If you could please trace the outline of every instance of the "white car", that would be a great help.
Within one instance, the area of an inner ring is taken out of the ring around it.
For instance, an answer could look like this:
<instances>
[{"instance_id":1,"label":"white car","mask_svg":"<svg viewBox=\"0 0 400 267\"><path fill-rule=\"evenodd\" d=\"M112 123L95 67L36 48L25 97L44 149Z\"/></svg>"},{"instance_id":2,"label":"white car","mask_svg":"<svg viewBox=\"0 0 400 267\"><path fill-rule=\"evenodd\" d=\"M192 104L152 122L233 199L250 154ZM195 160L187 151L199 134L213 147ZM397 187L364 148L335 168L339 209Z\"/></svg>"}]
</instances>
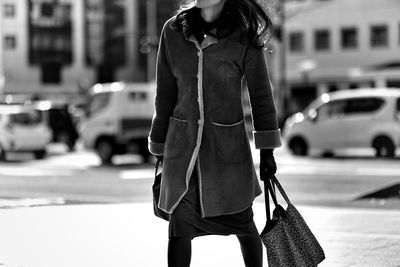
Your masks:
<instances>
[{"instance_id":1,"label":"white car","mask_svg":"<svg viewBox=\"0 0 400 267\"><path fill-rule=\"evenodd\" d=\"M36 110L22 105L0 105L0 161L5 161L7 152L32 152L37 159L45 158L46 153L46 147L49 143L51 139L51 131L41 119Z\"/></svg>"},{"instance_id":2,"label":"white car","mask_svg":"<svg viewBox=\"0 0 400 267\"><path fill-rule=\"evenodd\" d=\"M283 136L290 150L296 155L306 155L312 150L333 153L335 149L350 148L373 148L376 152L376 156L381 157L394 157L396 150L400 143L400 89L389 88L385 89L370 88L372 89L365 89L343 90L332 93L322 95L314 101L302 112L297 113L288 118L285 123Z\"/></svg>"}]
</instances>

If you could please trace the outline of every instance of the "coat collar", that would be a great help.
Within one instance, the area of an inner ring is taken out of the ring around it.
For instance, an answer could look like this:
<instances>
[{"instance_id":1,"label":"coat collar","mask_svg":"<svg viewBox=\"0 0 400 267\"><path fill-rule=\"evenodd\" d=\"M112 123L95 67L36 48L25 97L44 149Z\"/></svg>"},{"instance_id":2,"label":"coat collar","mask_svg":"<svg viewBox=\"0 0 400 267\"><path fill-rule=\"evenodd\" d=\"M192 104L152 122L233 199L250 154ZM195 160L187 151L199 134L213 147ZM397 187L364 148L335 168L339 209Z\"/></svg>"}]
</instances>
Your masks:
<instances>
[{"instance_id":1,"label":"coat collar","mask_svg":"<svg viewBox=\"0 0 400 267\"><path fill-rule=\"evenodd\" d=\"M204 50L206 48L214 44L218 43L218 39L215 37L211 35L206 35L206 36L200 45L198 42L195 36L194 35L190 35L188 39L189 41L193 42L198 45L200 46L200 48Z\"/></svg>"},{"instance_id":2,"label":"coat collar","mask_svg":"<svg viewBox=\"0 0 400 267\"><path fill-rule=\"evenodd\" d=\"M224 38L220 39L219 39L213 35L209 34L205 37L201 44L199 44L196 38L193 34L188 37L187 40L192 42L196 44L202 48L203 50L208 47L219 42L220 40L227 39L227 40L232 39L240 39L243 35L244 33L242 29L241 28L237 28L230 34Z\"/></svg>"}]
</instances>

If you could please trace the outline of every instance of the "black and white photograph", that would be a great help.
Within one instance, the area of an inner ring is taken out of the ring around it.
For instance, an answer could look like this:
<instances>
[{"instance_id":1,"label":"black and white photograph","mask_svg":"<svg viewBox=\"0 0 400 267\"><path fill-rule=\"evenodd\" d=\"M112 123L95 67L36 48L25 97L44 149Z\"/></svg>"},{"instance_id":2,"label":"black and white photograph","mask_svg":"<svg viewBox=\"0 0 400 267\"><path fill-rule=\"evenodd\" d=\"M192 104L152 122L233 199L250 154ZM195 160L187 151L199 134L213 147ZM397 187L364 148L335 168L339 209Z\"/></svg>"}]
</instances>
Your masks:
<instances>
[{"instance_id":1,"label":"black and white photograph","mask_svg":"<svg viewBox=\"0 0 400 267\"><path fill-rule=\"evenodd\" d=\"M400 0L0 0L0 267L318 267L400 267Z\"/></svg>"}]
</instances>

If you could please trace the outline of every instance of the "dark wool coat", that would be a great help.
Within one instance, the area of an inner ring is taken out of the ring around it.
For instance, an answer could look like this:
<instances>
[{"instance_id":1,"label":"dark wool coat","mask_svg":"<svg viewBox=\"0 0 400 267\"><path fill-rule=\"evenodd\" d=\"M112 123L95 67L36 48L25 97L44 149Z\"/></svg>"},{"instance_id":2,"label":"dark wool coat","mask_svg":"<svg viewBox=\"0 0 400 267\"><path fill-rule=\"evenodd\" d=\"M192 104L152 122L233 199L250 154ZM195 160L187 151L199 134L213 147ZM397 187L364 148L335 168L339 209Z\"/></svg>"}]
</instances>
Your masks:
<instances>
[{"instance_id":1,"label":"dark wool coat","mask_svg":"<svg viewBox=\"0 0 400 267\"><path fill-rule=\"evenodd\" d=\"M199 179L201 211L203 217L214 216L239 212L250 206L257 195L262 193L257 179L245 126L242 102L242 89L243 79L246 79L250 97L255 131L253 132L257 148L273 148L281 145L280 132L278 128L270 82L262 49L257 49L250 44L240 28L220 40L208 34L200 45L193 35L185 40L183 33L170 29L171 19L164 26L160 42L157 59L155 112L149 137L149 151L155 155L163 155L164 159L159 208L171 214L186 192L192 172L197 170Z\"/></svg>"}]
</instances>

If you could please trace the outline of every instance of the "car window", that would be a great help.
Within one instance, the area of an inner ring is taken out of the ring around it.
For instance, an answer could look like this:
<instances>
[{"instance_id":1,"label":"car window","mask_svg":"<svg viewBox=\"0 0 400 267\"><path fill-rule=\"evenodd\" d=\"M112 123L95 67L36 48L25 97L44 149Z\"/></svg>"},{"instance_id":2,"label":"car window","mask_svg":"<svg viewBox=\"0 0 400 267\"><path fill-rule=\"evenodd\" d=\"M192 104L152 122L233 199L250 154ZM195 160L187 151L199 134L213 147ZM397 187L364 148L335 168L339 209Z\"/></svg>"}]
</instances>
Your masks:
<instances>
[{"instance_id":1,"label":"car window","mask_svg":"<svg viewBox=\"0 0 400 267\"><path fill-rule=\"evenodd\" d=\"M398 98L397 101L397 112L400 112L400 98Z\"/></svg>"},{"instance_id":2,"label":"car window","mask_svg":"<svg viewBox=\"0 0 400 267\"><path fill-rule=\"evenodd\" d=\"M92 115L97 113L106 107L107 107L111 97L111 93L107 92L108 93L100 93L93 96L90 103L88 111L89 111L89 116L93 116Z\"/></svg>"},{"instance_id":3,"label":"car window","mask_svg":"<svg viewBox=\"0 0 400 267\"><path fill-rule=\"evenodd\" d=\"M147 95L146 92L133 92L129 93L129 99L135 101L143 101L147 99Z\"/></svg>"},{"instance_id":4,"label":"car window","mask_svg":"<svg viewBox=\"0 0 400 267\"><path fill-rule=\"evenodd\" d=\"M318 120L333 119L343 116L345 113L346 103L347 105L346 101L342 100L337 100L339 101L335 101L329 102L321 106L318 110Z\"/></svg>"},{"instance_id":5,"label":"car window","mask_svg":"<svg viewBox=\"0 0 400 267\"><path fill-rule=\"evenodd\" d=\"M20 113L10 114L10 123L20 125L31 125L39 123L41 121L40 118L37 113L23 112L25 113Z\"/></svg>"},{"instance_id":6,"label":"car window","mask_svg":"<svg viewBox=\"0 0 400 267\"><path fill-rule=\"evenodd\" d=\"M374 112L380 109L384 103L384 100L380 98L374 98L370 97L372 98L367 98L349 99L346 106L345 113L350 115L352 114L367 113Z\"/></svg>"}]
</instances>

